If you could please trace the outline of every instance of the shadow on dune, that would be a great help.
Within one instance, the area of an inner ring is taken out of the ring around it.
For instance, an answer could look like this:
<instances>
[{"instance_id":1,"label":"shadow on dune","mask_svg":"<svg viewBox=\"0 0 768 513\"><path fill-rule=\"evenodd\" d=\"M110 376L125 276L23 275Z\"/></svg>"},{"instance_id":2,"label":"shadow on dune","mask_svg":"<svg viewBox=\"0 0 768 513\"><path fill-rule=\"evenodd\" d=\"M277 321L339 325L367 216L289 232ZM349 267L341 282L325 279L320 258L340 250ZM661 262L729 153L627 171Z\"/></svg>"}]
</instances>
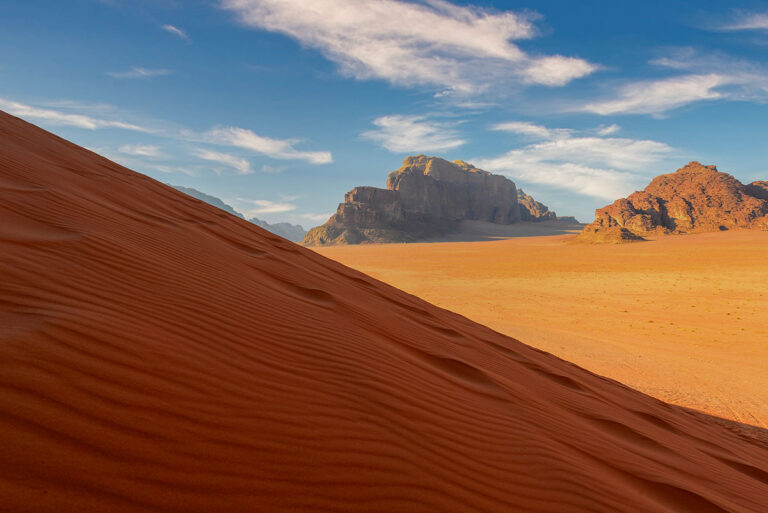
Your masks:
<instances>
[{"instance_id":1,"label":"shadow on dune","mask_svg":"<svg viewBox=\"0 0 768 513\"><path fill-rule=\"evenodd\" d=\"M439 237L425 240L419 242L475 242L499 240L512 238L576 234L584 228L584 224L565 221L520 222L508 225L479 221L462 221L459 225L457 232Z\"/></svg>"},{"instance_id":2,"label":"shadow on dune","mask_svg":"<svg viewBox=\"0 0 768 513\"><path fill-rule=\"evenodd\" d=\"M751 424L736 421L716 416L694 409L677 405L675 406L695 417L699 417L706 422L710 422L721 425L741 438L748 441L757 442L764 446L768 446L768 428L761 427ZM765 473L766 477L768 477L768 473Z\"/></svg>"}]
</instances>

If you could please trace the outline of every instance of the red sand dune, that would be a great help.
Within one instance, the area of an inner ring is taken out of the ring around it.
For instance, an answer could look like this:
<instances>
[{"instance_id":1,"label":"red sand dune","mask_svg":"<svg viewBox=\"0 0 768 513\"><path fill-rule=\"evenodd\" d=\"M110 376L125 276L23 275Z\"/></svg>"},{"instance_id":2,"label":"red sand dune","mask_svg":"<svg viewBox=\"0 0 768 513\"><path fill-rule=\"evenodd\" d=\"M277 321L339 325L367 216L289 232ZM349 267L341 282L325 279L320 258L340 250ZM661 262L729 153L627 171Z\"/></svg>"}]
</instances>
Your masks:
<instances>
[{"instance_id":1,"label":"red sand dune","mask_svg":"<svg viewBox=\"0 0 768 513\"><path fill-rule=\"evenodd\" d=\"M768 446L729 425L661 402L527 346L333 262L5 114L0 116L0 510L16 512L211 511L444 512L464 511L603 512L764 512L768 501Z\"/></svg>"}]
</instances>

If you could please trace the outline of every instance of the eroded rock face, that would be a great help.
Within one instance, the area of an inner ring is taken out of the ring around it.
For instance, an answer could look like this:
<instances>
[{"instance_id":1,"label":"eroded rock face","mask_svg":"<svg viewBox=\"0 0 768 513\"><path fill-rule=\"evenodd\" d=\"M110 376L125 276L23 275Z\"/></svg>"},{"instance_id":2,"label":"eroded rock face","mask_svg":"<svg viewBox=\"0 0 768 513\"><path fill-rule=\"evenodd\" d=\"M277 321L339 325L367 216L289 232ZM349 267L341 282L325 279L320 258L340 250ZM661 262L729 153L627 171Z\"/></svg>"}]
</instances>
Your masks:
<instances>
[{"instance_id":1,"label":"eroded rock face","mask_svg":"<svg viewBox=\"0 0 768 513\"><path fill-rule=\"evenodd\" d=\"M400 199L405 209L409 212L417 213L434 218L448 220L478 220L504 224L509 224L519 219L515 184L505 177L481 170L463 161L449 162L439 158L420 156L406 158L401 168L389 174L386 189L399 191Z\"/></svg>"},{"instance_id":2,"label":"eroded rock face","mask_svg":"<svg viewBox=\"0 0 768 513\"><path fill-rule=\"evenodd\" d=\"M353 244L371 242L409 242L442 235L455 229L460 221L473 220L504 224L518 222L524 214L525 220L556 219L555 214L542 204L524 194L525 208L521 208L517 189L514 183L505 177L487 172L463 161L449 162L443 159L421 155L406 158L401 168L388 174L387 189L371 187L358 187L346 194L345 200L325 225L309 230L303 242L307 245Z\"/></svg>"},{"instance_id":3,"label":"eroded rock face","mask_svg":"<svg viewBox=\"0 0 768 513\"><path fill-rule=\"evenodd\" d=\"M517 193L520 216L520 221L525 221L536 222L548 220L556 220L558 218L555 212L549 210L547 206L537 201L532 197L525 193L522 189L518 189ZM574 223L576 221L574 217L573 219Z\"/></svg>"},{"instance_id":4,"label":"eroded rock face","mask_svg":"<svg viewBox=\"0 0 768 513\"><path fill-rule=\"evenodd\" d=\"M768 181L755 181L747 186L747 192L751 195L760 199L768 200Z\"/></svg>"},{"instance_id":5,"label":"eroded rock face","mask_svg":"<svg viewBox=\"0 0 768 513\"><path fill-rule=\"evenodd\" d=\"M715 166L706 166L696 162L692 162L673 173L657 176L646 188L596 211L596 218L578 237L582 240L600 242L622 242L642 239L652 235L704 232L741 228L768 229L768 182L756 182L746 186L729 174L718 171Z\"/></svg>"}]
</instances>

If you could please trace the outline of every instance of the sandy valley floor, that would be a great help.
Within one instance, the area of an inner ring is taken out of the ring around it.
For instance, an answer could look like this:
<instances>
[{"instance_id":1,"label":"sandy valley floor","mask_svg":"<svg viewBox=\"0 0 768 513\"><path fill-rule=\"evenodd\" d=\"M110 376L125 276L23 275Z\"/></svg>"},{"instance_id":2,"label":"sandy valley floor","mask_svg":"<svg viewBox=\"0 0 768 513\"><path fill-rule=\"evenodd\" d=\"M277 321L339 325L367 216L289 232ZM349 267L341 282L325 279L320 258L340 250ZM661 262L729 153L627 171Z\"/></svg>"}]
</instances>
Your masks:
<instances>
[{"instance_id":1,"label":"sandy valley floor","mask_svg":"<svg viewBox=\"0 0 768 513\"><path fill-rule=\"evenodd\" d=\"M322 254L513 337L664 400L761 427L768 427L768 232L734 232L665 237L658 241L620 245L582 245L569 243L572 235L520 238L487 242L380 245L320 248Z\"/></svg>"}]
</instances>

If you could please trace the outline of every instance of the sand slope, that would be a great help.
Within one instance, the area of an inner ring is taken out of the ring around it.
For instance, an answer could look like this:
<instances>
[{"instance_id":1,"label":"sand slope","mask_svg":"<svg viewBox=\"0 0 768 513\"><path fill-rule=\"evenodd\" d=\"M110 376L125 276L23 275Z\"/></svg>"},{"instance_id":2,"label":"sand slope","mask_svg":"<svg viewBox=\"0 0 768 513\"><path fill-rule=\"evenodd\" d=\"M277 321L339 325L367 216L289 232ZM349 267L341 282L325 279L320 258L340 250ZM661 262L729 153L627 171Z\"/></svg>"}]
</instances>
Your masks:
<instances>
[{"instance_id":1,"label":"sand slope","mask_svg":"<svg viewBox=\"0 0 768 513\"><path fill-rule=\"evenodd\" d=\"M680 512L763 511L768 497L768 447L703 417L682 411L524 345L337 264L9 116L0 114L0 510L17 512L206 511L391 511Z\"/></svg>"}]
</instances>

